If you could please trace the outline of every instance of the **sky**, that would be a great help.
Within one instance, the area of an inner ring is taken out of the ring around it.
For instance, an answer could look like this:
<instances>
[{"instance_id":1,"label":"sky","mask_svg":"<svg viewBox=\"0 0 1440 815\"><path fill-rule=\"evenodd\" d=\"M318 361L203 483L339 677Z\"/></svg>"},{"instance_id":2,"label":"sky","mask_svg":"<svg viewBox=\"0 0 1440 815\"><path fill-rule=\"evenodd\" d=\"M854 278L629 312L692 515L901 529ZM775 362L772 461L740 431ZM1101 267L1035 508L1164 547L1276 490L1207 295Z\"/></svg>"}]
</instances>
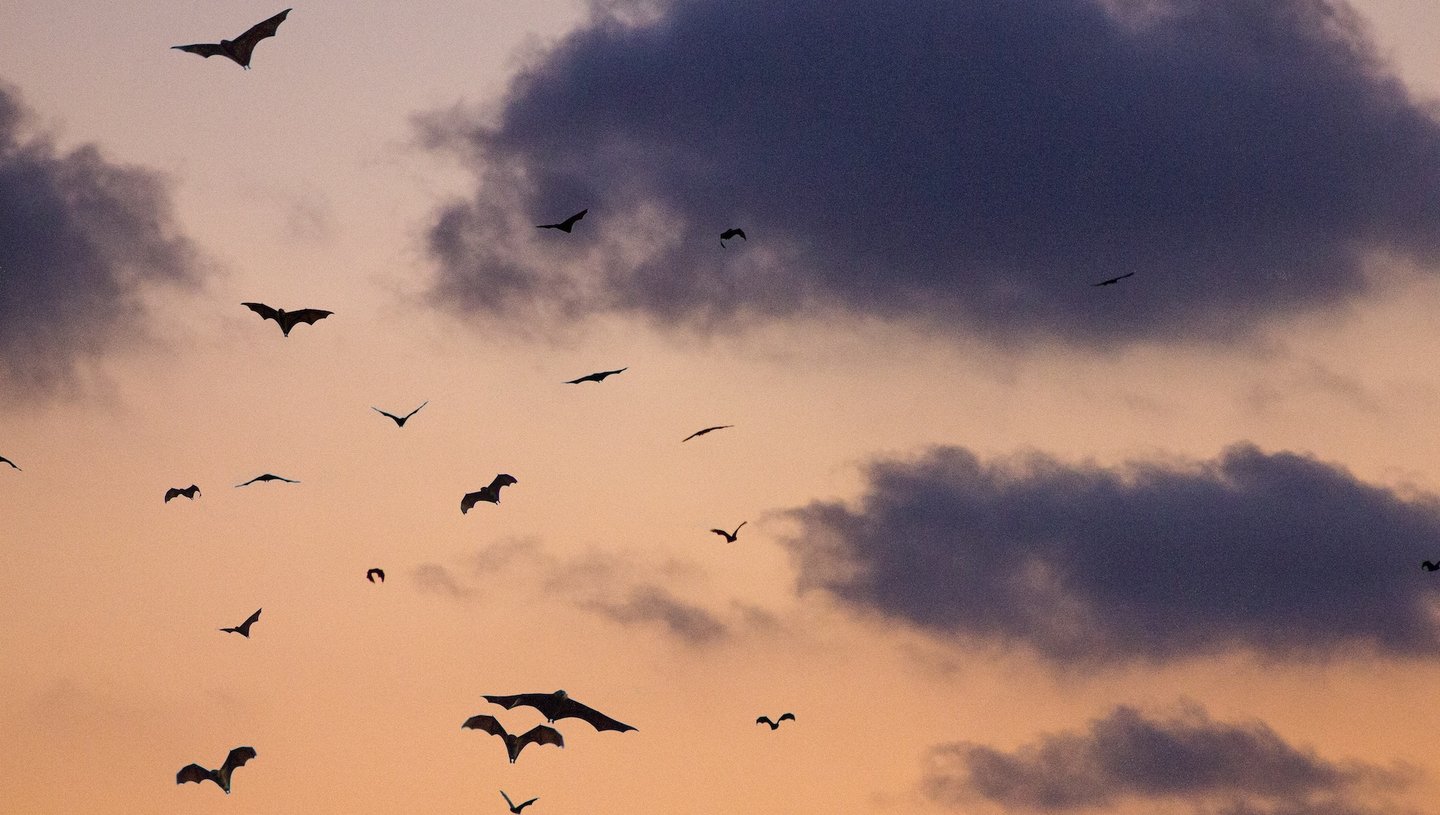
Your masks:
<instances>
[{"instance_id":1,"label":"sky","mask_svg":"<svg viewBox=\"0 0 1440 815\"><path fill-rule=\"evenodd\" d=\"M1440 576L1419 568L1440 555L1440 438L1433 432L1440 348L1440 6L1428 0L727 0L558 0L298 5L245 69L168 48L232 37L282 9L249 1L175 5L13 1L0 7L0 436L0 506L0 813L503 813L500 789L544 813L911 813L1001 815L1439 815ZM534 709L500 710L482 696L559 690L638 729L620 734L561 719L566 747L531 746L510 766L499 739L459 725L487 713L518 733L544 720ZM223 791L172 780L191 761L212 768L240 744L258 752ZM335 312L285 336L240 303ZM502 472L518 482L463 515L456 504ZM570 234L534 228L587 210ZM194 483L201 495L164 503L165 490ZM261 607L249 639L225 632ZM773 732L754 720L789 711L796 717ZM371 408L402 415L429 401L402 429ZM234 486L265 472L300 481ZM709 532L747 522L733 544ZM565 380L624 367L600 384Z\"/></svg>"}]
</instances>

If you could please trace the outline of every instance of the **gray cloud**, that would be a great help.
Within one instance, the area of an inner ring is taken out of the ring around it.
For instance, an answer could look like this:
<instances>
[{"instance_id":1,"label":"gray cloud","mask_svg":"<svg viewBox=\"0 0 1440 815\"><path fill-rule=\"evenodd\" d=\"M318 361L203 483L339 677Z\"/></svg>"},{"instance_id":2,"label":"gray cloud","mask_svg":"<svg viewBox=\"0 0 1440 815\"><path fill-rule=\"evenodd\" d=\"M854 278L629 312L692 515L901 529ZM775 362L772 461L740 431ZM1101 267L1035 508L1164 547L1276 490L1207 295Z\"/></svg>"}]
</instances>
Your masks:
<instances>
[{"instance_id":1,"label":"gray cloud","mask_svg":"<svg viewBox=\"0 0 1440 815\"><path fill-rule=\"evenodd\" d=\"M1339 0L825 0L668 0L647 5L623 23L633 4L597 4L596 16L521 71L492 120L454 109L421 118L425 143L468 161L479 181L476 195L437 212L428 240L439 269L432 296L458 311L566 317L601 311L632 312L691 327L748 315L773 316L834 309L924 321L939 329L1017 341L1054 337L1095 346L1140 339L1232 339L1266 318L1334 307L1366 290L1361 261L1375 249L1433 262L1440 247L1440 128L1377 57L1355 12ZM533 226L591 208L572 236L536 230ZM738 224L751 238L722 250L717 235ZM1137 276L1105 290L1086 285L1126 271Z\"/></svg>"},{"instance_id":2,"label":"gray cloud","mask_svg":"<svg viewBox=\"0 0 1440 815\"><path fill-rule=\"evenodd\" d=\"M583 607L592 609L617 622L624 624L658 624L669 633L693 645L705 645L721 640L730 634L728 627L710 612L698 606L683 602L663 587L651 583L631 588L622 600L593 600L582 603Z\"/></svg>"},{"instance_id":3,"label":"gray cloud","mask_svg":"<svg viewBox=\"0 0 1440 815\"><path fill-rule=\"evenodd\" d=\"M962 448L937 448L916 461L885 461L870 466L868 491L857 506L820 502L793 511L802 529L788 544L798 565L802 587L827 589L848 604L912 622L933 632L1026 646L1049 660L1072 664L1172 659L1229 649L1245 649L1271 657L1316 658L1367 650L1386 655L1433 656L1440 652L1440 583L1425 579L1418 561L1440 555L1440 502L1430 496L1409 496L1361 482L1339 467L1292 453L1267 454L1250 445L1237 445L1206 462L1151 461L1110 469L1090 464L1070 465L1039 454L985 463Z\"/></svg>"},{"instance_id":4,"label":"gray cloud","mask_svg":"<svg viewBox=\"0 0 1440 815\"><path fill-rule=\"evenodd\" d=\"M25 135L26 114L14 89L0 83L0 381L11 396L46 395L71 380L81 362L95 357L126 338L144 334L136 325L143 312L140 295L152 284L185 282L193 277L194 251L173 225L168 190L156 174L143 168L113 164L92 144L62 154L46 138Z\"/></svg>"}]
</instances>

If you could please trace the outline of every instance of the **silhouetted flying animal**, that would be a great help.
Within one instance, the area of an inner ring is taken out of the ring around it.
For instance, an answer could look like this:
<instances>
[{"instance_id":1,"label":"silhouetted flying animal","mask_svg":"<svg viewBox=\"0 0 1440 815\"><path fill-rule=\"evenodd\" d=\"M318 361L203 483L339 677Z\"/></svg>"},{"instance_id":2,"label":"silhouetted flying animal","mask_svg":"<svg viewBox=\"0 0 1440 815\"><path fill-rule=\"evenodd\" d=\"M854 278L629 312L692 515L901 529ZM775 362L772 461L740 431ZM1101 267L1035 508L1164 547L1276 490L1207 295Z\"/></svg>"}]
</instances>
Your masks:
<instances>
[{"instance_id":1,"label":"silhouetted flying animal","mask_svg":"<svg viewBox=\"0 0 1440 815\"><path fill-rule=\"evenodd\" d=\"M1091 284L1094 287L1113 285L1124 279L1134 275L1134 272L1130 272L1099 282Z\"/></svg>"},{"instance_id":2,"label":"silhouetted flying animal","mask_svg":"<svg viewBox=\"0 0 1440 815\"><path fill-rule=\"evenodd\" d=\"M366 579L370 582L375 583L378 576L378 582L383 583L385 580L385 574L382 568L372 568L367 570L366 575Z\"/></svg>"},{"instance_id":3,"label":"silhouetted flying animal","mask_svg":"<svg viewBox=\"0 0 1440 815\"><path fill-rule=\"evenodd\" d=\"M0 456L0 463L7 464L16 470L22 470L14 462L3 456Z\"/></svg>"},{"instance_id":4,"label":"silhouetted flying animal","mask_svg":"<svg viewBox=\"0 0 1440 815\"><path fill-rule=\"evenodd\" d=\"M461 503L462 514L466 514L477 502L484 501L498 504L500 500L499 491L503 487L519 483L513 476L506 474L498 474L489 485L476 492L469 493L463 496Z\"/></svg>"},{"instance_id":5,"label":"silhouetted flying animal","mask_svg":"<svg viewBox=\"0 0 1440 815\"><path fill-rule=\"evenodd\" d=\"M772 731L778 729L780 723L786 720L795 720L793 713L787 712L778 717L778 719L772 721L768 716L762 716L756 719L756 724L764 723L768 725Z\"/></svg>"},{"instance_id":6,"label":"silhouetted flying animal","mask_svg":"<svg viewBox=\"0 0 1440 815\"><path fill-rule=\"evenodd\" d=\"M242 623L235 627L218 629L223 632L240 634L248 639L251 626L260 618L262 609L258 609Z\"/></svg>"},{"instance_id":7,"label":"silhouetted flying animal","mask_svg":"<svg viewBox=\"0 0 1440 815\"><path fill-rule=\"evenodd\" d=\"M551 722L564 718L578 718L589 723L598 731L608 730L627 731L637 729L632 726L620 722L568 697L564 690L558 690L553 693L532 693L506 696L488 695L482 697L487 701L509 709L519 706L528 706L536 708Z\"/></svg>"},{"instance_id":8,"label":"silhouetted flying animal","mask_svg":"<svg viewBox=\"0 0 1440 815\"><path fill-rule=\"evenodd\" d=\"M682 440L682 443L698 436L701 436L720 429L724 429L733 427L733 425L727 425L723 426L715 426L709 427L699 430Z\"/></svg>"},{"instance_id":9,"label":"silhouetted flying animal","mask_svg":"<svg viewBox=\"0 0 1440 815\"><path fill-rule=\"evenodd\" d=\"M602 382L606 377L628 370L628 367L615 370L596 372L565 382L565 384L577 384L588 381Z\"/></svg>"},{"instance_id":10,"label":"silhouetted flying animal","mask_svg":"<svg viewBox=\"0 0 1440 815\"><path fill-rule=\"evenodd\" d=\"M748 523L748 521L740 524L733 533L720 529L712 529L711 532L724 537L727 543L731 543L736 542L739 529Z\"/></svg>"},{"instance_id":11,"label":"silhouetted flying animal","mask_svg":"<svg viewBox=\"0 0 1440 815\"><path fill-rule=\"evenodd\" d=\"M1437 563L1427 560L1421 563L1423 570L1432 572L1440 570L1440 563Z\"/></svg>"},{"instance_id":12,"label":"silhouetted flying animal","mask_svg":"<svg viewBox=\"0 0 1440 815\"><path fill-rule=\"evenodd\" d=\"M164 495L164 502L167 503L176 497L183 496L193 501L194 497L200 493L198 486L192 484L188 487L184 488L171 488L166 491Z\"/></svg>"},{"instance_id":13,"label":"silhouetted flying animal","mask_svg":"<svg viewBox=\"0 0 1440 815\"><path fill-rule=\"evenodd\" d=\"M524 808L538 801L538 797L530 799L522 803L518 804L513 803L504 790L499 791L506 802L510 812L515 815L519 815Z\"/></svg>"},{"instance_id":14,"label":"silhouetted flying animal","mask_svg":"<svg viewBox=\"0 0 1440 815\"><path fill-rule=\"evenodd\" d=\"M176 46L171 48L201 55L206 58L217 55L228 57L248 71L253 50L261 40L276 35L279 26L286 18L291 9L287 9L270 18L253 26L234 40L223 40L219 43L206 43Z\"/></svg>"},{"instance_id":15,"label":"silhouetted flying animal","mask_svg":"<svg viewBox=\"0 0 1440 815\"><path fill-rule=\"evenodd\" d=\"M192 782L198 783L208 780L215 782L228 795L231 789L231 778L233 771L258 755L252 746L241 746L231 750L219 770L212 770L193 763L181 769L177 774L177 785Z\"/></svg>"},{"instance_id":16,"label":"silhouetted flying animal","mask_svg":"<svg viewBox=\"0 0 1440 815\"><path fill-rule=\"evenodd\" d=\"M237 488L249 485L257 482L280 481L293 484L301 482L294 480L267 473L235 486Z\"/></svg>"},{"instance_id":17,"label":"silhouetted flying animal","mask_svg":"<svg viewBox=\"0 0 1440 815\"><path fill-rule=\"evenodd\" d=\"M510 762L514 764L524 746L532 743L544 745L551 744L564 748L563 738L559 731L546 725L539 725L518 736L508 733L495 717L484 715L476 715L469 718L462 724L462 728L477 729L502 738L505 743Z\"/></svg>"},{"instance_id":18,"label":"silhouetted flying animal","mask_svg":"<svg viewBox=\"0 0 1440 815\"><path fill-rule=\"evenodd\" d=\"M743 230L738 228L732 228L723 232L720 237L722 247L725 247L725 241L732 238L737 237L743 240L748 240Z\"/></svg>"},{"instance_id":19,"label":"silhouetted flying animal","mask_svg":"<svg viewBox=\"0 0 1440 815\"><path fill-rule=\"evenodd\" d=\"M283 309L276 309L260 303L245 302L241 303L265 319L275 320L286 337L295 326L301 323L312 324L333 314L332 311L317 309L302 309L292 312L288 312Z\"/></svg>"},{"instance_id":20,"label":"silhouetted flying animal","mask_svg":"<svg viewBox=\"0 0 1440 815\"><path fill-rule=\"evenodd\" d=\"M422 405L413 410L408 414L403 417L400 417L372 406L372 410L376 411L382 415L392 419L399 427L403 428L407 420L428 404L428 399Z\"/></svg>"},{"instance_id":21,"label":"silhouetted flying animal","mask_svg":"<svg viewBox=\"0 0 1440 815\"><path fill-rule=\"evenodd\" d=\"M550 229L557 229L567 233L571 232L576 222L583 218L588 211L588 208L573 215L561 222L553 224L537 225L537 228Z\"/></svg>"}]
</instances>

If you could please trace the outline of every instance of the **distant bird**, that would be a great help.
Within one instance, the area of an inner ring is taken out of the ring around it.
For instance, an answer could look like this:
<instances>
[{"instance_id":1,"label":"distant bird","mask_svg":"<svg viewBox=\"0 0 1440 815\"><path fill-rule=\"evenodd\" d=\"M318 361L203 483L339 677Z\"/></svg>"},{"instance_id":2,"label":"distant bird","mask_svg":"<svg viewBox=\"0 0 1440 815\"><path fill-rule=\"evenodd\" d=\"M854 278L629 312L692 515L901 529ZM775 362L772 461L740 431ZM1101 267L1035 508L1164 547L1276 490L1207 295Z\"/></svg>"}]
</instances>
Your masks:
<instances>
[{"instance_id":1,"label":"distant bird","mask_svg":"<svg viewBox=\"0 0 1440 815\"><path fill-rule=\"evenodd\" d=\"M469 493L464 495L461 502L462 515L467 513L477 502L484 501L498 504L500 500L499 491L503 487L519 483L513 476L506 474L498 474L489 485L476 492Z\"/></svg>"},{"instance_id":2,"label":"distant bird","mask_svg":"<svg viewBox=\"0 0 1440 815\"><path fill-rule=\"evenodd\" d=\"M571 232L576 222L583 218L588 211L588 208L573 215L561 222L553 224L537 225L537 228L548 229L557 229L567 233Z\"/></svg>"},{"instance_id":3,"label":"distant bird","mask_svg":"<svg viewBox=\"0 0 1440 815\"><path fill-rule=\"evenodd\" d=\"M565 382L565 384L577 384L588 381L602 382L606 377L629 370L627 365L627 367L615 370L596 372Z\"/></svg>"},{"instance_id":4,"label":"distant bird","mask_svg":"<svg viewBox=\"0 0 1440 815\"><path fill-rule=\"evenodd\" d=\"M301 482L294 480L267 473L235 486L237 488L249 485L257 482L280 481L293 484Z\"/></svg>"},{"instance_id":5,"label":"distant bird","mask_svg":"<svg viewBox=\"0 0 1440 815\"><path fill-rule=\"evenodd\" d=\"M251 626L260 618L262 609L258 609L242 623L236 627L224 628L218 630L229 633L236 633L240 634L248 639Z\"/></svg>"},{"instance_id":6,"label":"distant bird","mask_svg":"<svg viewBox=\"0 0 1440 815\"><path fill-rule=\"evenodd\" d=\"M739 228L732 228L723 232L720 237L722 247L724 247L726 240L738 237L743 240L748 240L743 230Z\"/></svg>"},{"instance_id":7,"label":"distant bird","mask_svg":"<svg viewBox=\"0 0 1440 815\"><path fill-rule=\"evenodd\" d=\"M1437 563L1427 560L1421 563L1423 570L1432 572L1440 570L1440 563Z\"/></svg>"},{"instance_id":8,"label":"distant bird","mask_svg":"<svg viewBox=\"0 0 1440 815\"><path fill-rule=\"evenodd\" d=\"M219 770L211 770L194 763L187 765L177 773L177 785L192 782L198 783L208 780L215 782L228 795L231 790L231 777L234 770L244 765L257 755L253 747L241 746L231 750Z\"/></svg>"},{"instance_id":9,"label":"distant bird","mask_svg":"<svg viewBox=\"0 0 1440 815\"><path fill-rule=\"evenodd\" d=\"M795 716L791 713L787 712L778 717L778 719L772 721L768 716L762 716L756 719L756 724L764 723L768 725L772 731L777 730L781 722L788 720L795 721Z\"/></svg>"},{"instance_id":10,"label":"distant bird","mask_svg":"<svg viewBox=\"0 0 1440 815\"><path fill-rule=\"evenodd\" d=\"M261 40L276 35L279 26L286 18L291 9L287 9L270 18L253 26L234 40L222 40L218 44L208 43L174 46L172 48L200 55L206 58L218 55L228 57L248 71L253 50Z\"/></svg>"},{"instance_id":11,"label":"distant bird","mask_svg":"<svg viewBox=\"0 0 1440 815\"><path fill-rule=\"evenodd\" d=\"M283 309L276 309L260 303L245 302L241 303L265 319L275 320L281 328L283 333L287 338L291 330L300 323L313 324L333 314L335 312L319 309L303 309L292 312L288 312Z\"/></svg>"},{"instance_id":12,"label":"distant bird","mask_svg":"<svg viewBox=\"0 0 1440 815\"><path fill-rule=\"evenodd\" d=\"M518 815L526 807L538 801L538 797L530 799L522 803L517 805L513 803L506 793L502 790L499 791L505 800L511 813Z\"/></svg>"},{"instance_id":13,"label":"distant bird","mask_svg":"<svg viewBox=\"0 0 1440 815\"><path fill-rule=\"evenodd\" d=\"M740 524L734 532L727 532L721 529L710 529L711 532L724 537L727 543L734 543L737 539L739 529L748 523L748 521Z\"/></svg>"},{"instance_id":14,"label":"distant bird","mask_svg":"<svg viewBox=\"0 0 1440 815\"><path fill-rule=\"evenodd\" d=\"M380 409L372 406L372 410L376 411L382 415L392 419L399 427L403 428L407 420L417 413L429 403L427 399L422 405L413 410L407 415L400 417Z\"/></svg>"},{"instance_id":15,"label":"distant bird","mask_svg":"<svg viewBox=\"0 0 1440 815\"><path fill-rule=\"evenodd\" d=\"M682 443L698 436L701 436L720 429L724 429L733 427L733 425L726 425L722 426L715 426L709 427L699 430L682 440Z\"/></svg>"},{"instance_id":16,"label":"distant bird","mask_svg":"<svg viewBox=\"0 0 1440 815\"><path fill-rule=\"evenodd\" d=\"M546 725L539 725L519 736L508 733L495 717L484 715L475 715L466 720L462 725L462 729L477 729L502 738L505 743L510 762L513 764L524 747L532 743L544 745L551 744L564 748L563 737L559 731Z\"/></svg>"},{"instance_id":17,"label":"distant bird","mask_svg":"<svg viewBox=\"0 0 1440 815\"><path fill-rule=\"evenodd\" d=\"M1124 274L1095 283L1091 284L1093 287L1097 287L1113 285L1124 279L1134 275L1134 271Z\"/></svg>"},{"instance_id":18,"label":"distant bird","mask_svg":"<svg viewBox=\"0 0 1440 815\"><path fill-rule=\"evenodd\" d=\"M378 582L383 583L385 580L385 574L382 568L372 568L367 570L366 574L366 578L369 582L376 583L378 577Z\"/></svg>"},{"instance_id":19,"label":"distant bird","mask_svg":"<svg viewBox=\"0 0 1440 815\"><path fill-rule=\"evenodd\" d=\"M164 495L164 502L167 503L176 497L183 496L193 501L196 495L200 494L199 487L193 484L185 488L171 488L166 491Z\"/></svg>"},{"instance_id":20,"label":"distant bird","mask_svg":"<svg viewBox=\"0 0 1440 815\"><path fill-rule=\"evenodd\" d=\"M506 696L488 695L482 697L487 701L508 709L518 706L528 706L536 708L551 722L564 718L578 718L590 723L597 731L612 730L623 731L636 730L636 728L618 721L568 697L564 690L558 690L551 694L543 693L532 693Z\"/></svg>"},{"instance_id":21,"label":"distant bird","mask_svg":"<svg viewBox=\"0 0 1440 815\"><path fill-rule=\"evenodd\" d=\"M21 469L14 462L3 456L0 456L0 463L7 464L17 471Z\"/></svg>"}]
</instances>

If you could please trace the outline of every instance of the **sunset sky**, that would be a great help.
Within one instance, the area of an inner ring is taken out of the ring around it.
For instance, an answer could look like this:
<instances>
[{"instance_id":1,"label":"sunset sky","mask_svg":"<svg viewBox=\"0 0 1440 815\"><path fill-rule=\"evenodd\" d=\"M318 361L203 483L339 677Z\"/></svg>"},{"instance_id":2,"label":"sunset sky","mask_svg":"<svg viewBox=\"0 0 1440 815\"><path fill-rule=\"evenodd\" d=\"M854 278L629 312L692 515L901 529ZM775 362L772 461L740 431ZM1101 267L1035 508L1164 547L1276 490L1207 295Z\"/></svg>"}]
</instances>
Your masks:
<instances>
[{"instance_id":1,"label":"sunset sky","mask_svg":"<svg viewBox=\"0 0 1440 815\"><path fill-rule=\"evenodd\" d=\"M235 37L283 4L39 2L0 3L0 453L22 469L0 468L0 814L68 815L504 813L501 788L536 815L915 813L985 815L1440 815L1440 574L1421 570L1440 544L1440 4L1430 0L502 0L298 4L245 69L169 48ZM559 689L639 729L620 734L561 719L566 748L530 747L510 766L500 740L459 725L480 712L521 733L544 719L481 697ZM257 749L226 795L214 784L175 784L184 764L216 766L239 744ZM335 312L285 337L241 302ZM501 472L519 481L462 516L458 502ZM571 234L534 228L588 209ZM162 503L165 489L195 483L201 496ZM263 607L248 639L222 632ZM371 407L402 414L429 400L402 430ZM300 481L233 487L267 471ZM601 384L564 381L626 366ZM755 717L796 714L774 733ZM747 522L734 544L709 532Z\"/></svg>"}]
</instances>

